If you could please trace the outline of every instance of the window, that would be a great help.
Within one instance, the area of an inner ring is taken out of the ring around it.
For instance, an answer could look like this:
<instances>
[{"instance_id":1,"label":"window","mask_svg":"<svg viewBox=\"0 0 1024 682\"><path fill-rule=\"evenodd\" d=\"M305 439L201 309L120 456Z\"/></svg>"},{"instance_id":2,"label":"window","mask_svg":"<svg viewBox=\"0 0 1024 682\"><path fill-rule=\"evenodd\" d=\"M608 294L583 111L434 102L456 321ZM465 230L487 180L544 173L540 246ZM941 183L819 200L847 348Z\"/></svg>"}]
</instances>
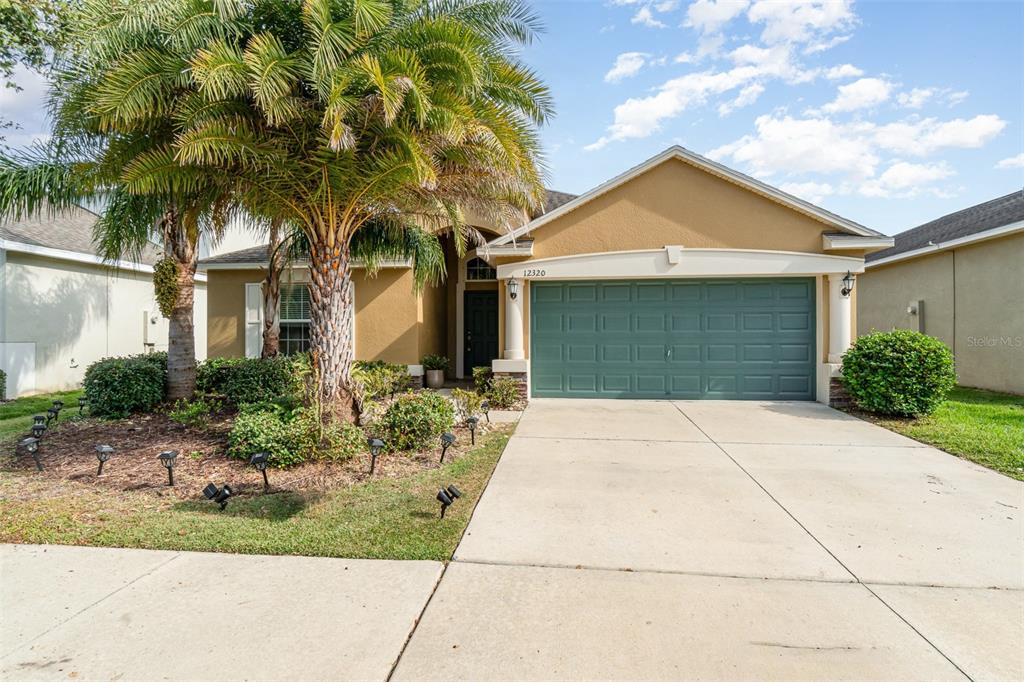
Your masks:
<instances>
[{"instance_id":1,"label":"window","mask_svg":"<svg viewBox=\"0 0 1024 682\"><path fill-rule=\"evenodd\" d=\"M467 280L473 281L486 280L496 280L496 269L490 266L487 262L480 258L474 258L467 262Z\"/></svg>"},{"instance_id":2,"label":"window","mask_svg":"<svg viewBox=\"0 0 1024 682\"><path fill-rule=\"evenodd\" d=\"M308 351L310 346L309 333L309 318L310 302L308 286L303 284L282 285L279 306L280 343L280 352L286 356Z\"/></svg>"}]
</instances>

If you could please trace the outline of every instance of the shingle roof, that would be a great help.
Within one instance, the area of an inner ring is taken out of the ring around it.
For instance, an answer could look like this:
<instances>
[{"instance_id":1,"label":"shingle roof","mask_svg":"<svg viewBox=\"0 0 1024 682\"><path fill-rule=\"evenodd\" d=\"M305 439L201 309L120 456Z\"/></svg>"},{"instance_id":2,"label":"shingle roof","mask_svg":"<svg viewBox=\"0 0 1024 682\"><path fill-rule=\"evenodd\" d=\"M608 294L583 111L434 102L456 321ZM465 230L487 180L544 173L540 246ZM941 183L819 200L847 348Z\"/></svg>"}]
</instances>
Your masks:
<instances>
[{"instance_id":1,"label":"shingle roof","mask_svg":"<svg viewBox=\"0 0 1024 682\"><path fill-rule=\"evenodd\" d=\"M99 256L93 241L93 227L98 219L98 215L82 207L75 207L52 215L45 211L31 217L16 221L0 222L0 239L34 246ZM160 256L160 250L154 246L144 250L140 262L152 265Z\"/></svg>"},{"instance_id":2,"label":"shingle roof","mask_svg":"<svg viewBox=\"0 0 1024 682\"><path fill-rule=\"evenodd\" d=\"M546 195L544 209L544 213L547 213L558 208L563 205L575 199L578 195L552 190L546 190Z\"/></svg>"},{"instance_id":3,"label":"shingle roof","mask_svg":"<svg viewBox=\"0 0 1024 682\"><path fill-rule=\"evenodd\" d=\"M900 254L927 246L932 243L936 244L956 239L1024 220L1024 189L944 216L896 235L894 247L867 255L865 261L870 262Z\"/></svg>"}]
</instances>

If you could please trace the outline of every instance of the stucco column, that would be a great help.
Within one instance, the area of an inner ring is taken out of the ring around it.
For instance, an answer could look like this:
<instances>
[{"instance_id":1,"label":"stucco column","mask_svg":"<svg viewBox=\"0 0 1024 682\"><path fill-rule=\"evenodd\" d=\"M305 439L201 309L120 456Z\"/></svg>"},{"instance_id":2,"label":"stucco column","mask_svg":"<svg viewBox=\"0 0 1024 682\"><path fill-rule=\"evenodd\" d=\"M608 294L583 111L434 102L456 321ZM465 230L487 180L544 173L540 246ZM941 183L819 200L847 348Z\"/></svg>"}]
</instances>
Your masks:
<instances>
[{"instance_id":1,"label":"stucco column","mask_svg":"<svg viewBox=\"0 0 1024 682\"><path fill-rule=\"evenodd\" d=\"M504 331L505 339L504 360L519 360L524 359L523 304L524 288L520 282L518 296L514 299L510 296L506 279L505 282L505 312Z\"/></svg>"},{"instance_id":2,"label":"stucco column","mask_svg":"<svg viewBox=\"0 0 1024 682\"><path fill-rule=\"evenodd\" d=\"M829 352L828 357L830 363L841 363L842 355L850 348L852 337L852 324L851 297L842 295L844 273L837 273L828 275L829 287Z\"/></svg>"}]
</instances>

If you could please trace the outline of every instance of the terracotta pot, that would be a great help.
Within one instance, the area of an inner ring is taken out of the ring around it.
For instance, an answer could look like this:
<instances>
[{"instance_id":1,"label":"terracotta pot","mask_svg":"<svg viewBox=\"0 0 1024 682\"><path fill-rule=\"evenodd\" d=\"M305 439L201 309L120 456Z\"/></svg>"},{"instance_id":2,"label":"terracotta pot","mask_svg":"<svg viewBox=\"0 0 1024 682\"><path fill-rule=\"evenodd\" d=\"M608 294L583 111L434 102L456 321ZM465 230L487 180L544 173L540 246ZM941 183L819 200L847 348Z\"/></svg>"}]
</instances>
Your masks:
<instances>
[{"instance_id":1,"label":"terracotta pot","mask_svg":"<svg viewBox=\"0 0 1024 682\"><path fill-rule=\"evenodd\" d=\"M441 388L444 384L444 370L426 370L426 381L427 387L436 389Z\"/></svg>"}]
</instances>

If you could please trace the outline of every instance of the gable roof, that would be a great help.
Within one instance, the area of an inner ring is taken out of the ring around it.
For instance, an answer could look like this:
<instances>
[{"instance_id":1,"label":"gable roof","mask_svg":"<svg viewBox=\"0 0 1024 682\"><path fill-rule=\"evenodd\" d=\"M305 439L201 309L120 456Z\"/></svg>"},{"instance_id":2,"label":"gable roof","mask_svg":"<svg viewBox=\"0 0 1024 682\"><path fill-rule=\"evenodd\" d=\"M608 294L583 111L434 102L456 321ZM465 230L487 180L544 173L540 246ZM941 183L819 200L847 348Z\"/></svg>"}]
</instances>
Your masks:
<instances>
[{"instance_id":1,"label":"gable roof","mask_svg":"<svg viewBox=\"0 0 1024 682\"><path fill-rule=\"evenodd\" d=\"M966 238L983 233L1016 223L1024 222L1024 189L995 199L972 206L925 223L896 235L894 247L867 255L865 259L868 263L883 260L891 260L902 254L911 257L909 253L920 249L937 250L942 243Z\"/></svg>"},{"instance_id":2,"label":"gable roof","mask_svg":"<svg viewBox=\"0 0 1024 682\"><path fill-rule=\"evenodd\" d=\"M629 170L539 216L523 226L492 240L486 246L497 246L506 244L620 186L660 164L671 159L677 159L756 193L818 220L828 226L853 235L886 238L883 234L840 216L753 178L679 146L673 146Z\"/></svg>"},{"instance_id":3,"label":"gable roof","mask_svg":"<svg viewBox=\"0 0 1024 682\"><path fill-rule=\"evenodd\" d=\"M203 266L211 264L219 265L234 264L244 264L249 265L254 264L265 265L269 262L267 252L268 244L261 245L224 253L203 259L199 261L199 265Z\"/></svg>"},{"instance_id":4,"label":"gable roof","mask_svg":"<svg viewBox=\"0 0 1024 682\"><path fill-rule=\"evenodd\" d=\"M93 228L99 217L96 213L78 206L52 214L45 210L21 220L0 222L0 240L30 247L76 253L101 258L93 241ZM140 263L151 265L159 259L160 251L154 244L141 253Z\"/></svg>"}]
</instances>

